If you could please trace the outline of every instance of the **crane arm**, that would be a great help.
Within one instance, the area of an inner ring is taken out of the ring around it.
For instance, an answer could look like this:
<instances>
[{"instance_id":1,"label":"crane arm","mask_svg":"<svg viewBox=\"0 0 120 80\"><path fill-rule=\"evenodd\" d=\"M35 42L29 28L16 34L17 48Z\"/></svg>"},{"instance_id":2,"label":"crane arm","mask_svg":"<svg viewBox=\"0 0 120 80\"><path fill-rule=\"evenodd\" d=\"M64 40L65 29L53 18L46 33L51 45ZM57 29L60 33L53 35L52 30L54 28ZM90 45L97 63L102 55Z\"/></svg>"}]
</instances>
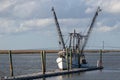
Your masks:
<instances>
[{"instance_id":1,"label":"crane arm","mask_svg":"<svg viewBox=\"0 0 120 80\"><path fill-rule=\"evenodd\" d=\"M57 30L59 37L60 43L62 44L62 48L65 49L65 45L64 41L60 27L58 22L57 17L53 6L52 9L52 10L55 22Z\"/></svg>"},{"instance_id":2,"label":"crane arm","mask_svg":"<svg viewBox=\"0 0 120 80\"><path fill-rule=\"evenodd\" d=\"M83 53L83 51L86 45L91 32L94 26L94 24L99 12L101 11L100 7L98 7L96 12L93 18L90 26L87 32L87 35L86 35L84 43L81 50L81 53Z\"/></svg>"}]
</instances>

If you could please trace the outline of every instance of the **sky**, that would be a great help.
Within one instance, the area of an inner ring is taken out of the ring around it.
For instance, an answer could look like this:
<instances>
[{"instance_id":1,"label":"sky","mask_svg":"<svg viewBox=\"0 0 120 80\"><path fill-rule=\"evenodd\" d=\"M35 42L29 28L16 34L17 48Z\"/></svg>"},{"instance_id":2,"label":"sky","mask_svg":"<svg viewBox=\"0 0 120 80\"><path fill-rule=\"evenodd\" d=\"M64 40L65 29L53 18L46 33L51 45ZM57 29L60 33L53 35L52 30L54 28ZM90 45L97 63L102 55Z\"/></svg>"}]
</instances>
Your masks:
<instances>
[{"instance_id":1,"label":"sky","mask_svg":"<svg viewBox=\"0 0 120 80\"><path fill-rule=\"evenodd\" d=\"M18 49L55 49L59 48L58 41L58 36L52 12L51 11L52 6L54 6L58 19L65 41L66 41L68 34L69 33L76 29L76 31L82 34L84 34L89 26L93 17L98 6L100 6L102 10L99 14L95 23L94 28L91 34L86 47L88 49L102 49L103 43L104 40L104 48L107 49L120 49L120 0L0 0L0 50L4 50L9 49L13 50Z\"/></svg>"}]
</instances>

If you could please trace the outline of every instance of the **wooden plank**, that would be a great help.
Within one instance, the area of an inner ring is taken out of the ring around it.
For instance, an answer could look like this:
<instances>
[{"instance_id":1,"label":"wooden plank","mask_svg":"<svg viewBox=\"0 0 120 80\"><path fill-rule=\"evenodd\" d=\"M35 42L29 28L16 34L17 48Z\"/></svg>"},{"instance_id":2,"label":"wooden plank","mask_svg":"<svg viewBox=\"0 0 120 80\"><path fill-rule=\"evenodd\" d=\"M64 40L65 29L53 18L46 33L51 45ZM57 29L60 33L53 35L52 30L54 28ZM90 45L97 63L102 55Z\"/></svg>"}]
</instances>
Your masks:
<instances>
[{"instance_id":1,"label":"wooden plank","mask_svg":"<svg viewBox=\"0 0 120 80\"><path fill-rule=\"evenodd\" d=\"M103 69L103 67L91 67L89 68L78 68L74 69L67 71L69 70L62 70L64 71L58 70L57 70L53 72L47 72L44 74L41 73L43 72L31 74L18 76L10 77L9 77L4 80L25 80L29 79L27 80L32 79L45 78L50 77L62 75L76 73L88 71L97 70Z\"/></svg>"}]
</instances>

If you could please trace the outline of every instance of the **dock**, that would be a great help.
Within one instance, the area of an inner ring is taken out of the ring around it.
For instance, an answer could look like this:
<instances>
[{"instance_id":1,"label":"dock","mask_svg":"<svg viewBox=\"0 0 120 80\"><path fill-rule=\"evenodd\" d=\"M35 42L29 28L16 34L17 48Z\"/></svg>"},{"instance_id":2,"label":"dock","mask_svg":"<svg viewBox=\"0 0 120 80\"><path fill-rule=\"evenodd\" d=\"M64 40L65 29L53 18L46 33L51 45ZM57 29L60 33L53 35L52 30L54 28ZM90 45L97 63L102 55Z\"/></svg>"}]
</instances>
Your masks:
<instances>
[{"instance_id":1,"label":"dock","mask_svg":"<svg viewBox=\"0 0 120 80\"><path fill-rule=\"evenodd\" d=\"M46 68L46 57L47 59L46 54L49 52L47 51L43 51L45 50L40 51L42 50L39 50L35 51L37 50L33 51L26 51L28 50L23 51L19 50L21 51L13 50L6 50L8 51L3 51L4 53L2 54L6 54L5 53L9 55L9 64L10 76L5 77L1 77L1 80L27 80L31 79L29 80L33 79L44 78L56 76L68 74L77 73L84 72L88 71L99 70L103 69L102 64L102 50L98 51L100 52L100 57L99 64L96 66L91 66L93 67L89 66L88 66L85 68L79 67L81 68L72 68L69 66L73 65L68 62L68 61L66 62L67 68L66 70L57 70L47 71ZM41 69L42 71L38 73L34 73L22 75L15 76L14 71L14 66L12 56L14 54L18 54L22 53L20 54L24 53L31 54L38 53L40 54L41 60L40 59L41 63ZM66 49L66 53L68 54L68 52Z\"/></svg>"},{"instance_id":2,"label":"dock","mask_svg":"<svg viewBox=\"0 0 120 80\"><path fill-rule=\"evenodd\" d=\"M29 80L33 79L37 79L44 78L57 76L62 75L76 73L84 72L88 71L99 70L103 69L103 67L91 67L87 68L75 68L71 70L58 70L45 72L45 74L41 73L43 72L30 74L17 76L11 77L7 77L3 80L27 80L31 79Z\"/></svg>"}]
</instances>

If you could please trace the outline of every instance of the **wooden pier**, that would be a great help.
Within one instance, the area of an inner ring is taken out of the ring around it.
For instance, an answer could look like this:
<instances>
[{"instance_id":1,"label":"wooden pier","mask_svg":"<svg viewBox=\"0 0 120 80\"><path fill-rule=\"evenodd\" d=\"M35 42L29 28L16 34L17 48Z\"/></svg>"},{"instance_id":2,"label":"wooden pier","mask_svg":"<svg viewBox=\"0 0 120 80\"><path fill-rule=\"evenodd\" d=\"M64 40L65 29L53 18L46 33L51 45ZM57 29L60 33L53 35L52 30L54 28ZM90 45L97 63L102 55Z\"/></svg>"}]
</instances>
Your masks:
<instances>
[{"instance_id":1,"label":"wooden pier","mask_svg":"<svg viewBox=\"0 0 120 80\"><path fill-rule=\"evenodd\" d=\"M29 80L33 79L44 78L56 76L62 75L75 73L84 72L88 71L99 70L103 69L103 67L91 67L87 68L77 68L67 71L69 70L58 70L46 72L45 73L44 75L42 72L38 73L36 73L25 75L18 76L10 77L5 78L4 80Z\"/></svg>"},{"instance_id":2,"label":"wooden pier","mask_svg":"<svg viewBox=\"0 0 120 80\"><path fill-rule=\"evenodd\" d=\"M34 50L30 51L24 50L25 51L10 50L6 50L8 51L3 51L4 53L2 54L9 54L9 58L10 70L9 68L10 72L10 77L5 77L3 78L2 76L1 80L25 80L34 79L43 78L55 76L68 74L75 73L83 72L87 71L98 70L103 69L102 65L96 66L92 67L82 68L70 68L70 67L68 64L69 62L65 62L68 63L65 65L68 65L68 66L67 70L58 70L50 71L46 71L46 55L48 52L49 51L39 50L35 51L37 50L33 51ZM13 61L12 58L12 54L19 54L22 53L20 54L25 53L29 54L33 53L37 53L41 54L41 59L42 71L38 73L29 74L17 76L14 76L14 66L13 68L14 64L11 62ZM101 64L102 64L102 55L100 56L101 60L100 58ZM102 54L102 51L98 51L101 53L99 54ZM65 52L68 54L68 51Z\"/></svg>"}]
</instances>

